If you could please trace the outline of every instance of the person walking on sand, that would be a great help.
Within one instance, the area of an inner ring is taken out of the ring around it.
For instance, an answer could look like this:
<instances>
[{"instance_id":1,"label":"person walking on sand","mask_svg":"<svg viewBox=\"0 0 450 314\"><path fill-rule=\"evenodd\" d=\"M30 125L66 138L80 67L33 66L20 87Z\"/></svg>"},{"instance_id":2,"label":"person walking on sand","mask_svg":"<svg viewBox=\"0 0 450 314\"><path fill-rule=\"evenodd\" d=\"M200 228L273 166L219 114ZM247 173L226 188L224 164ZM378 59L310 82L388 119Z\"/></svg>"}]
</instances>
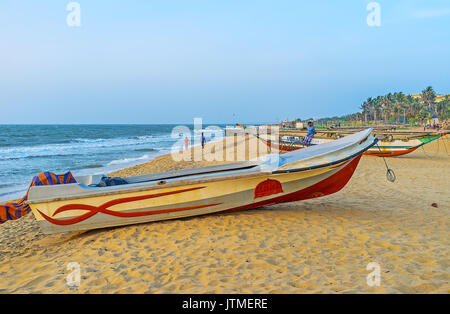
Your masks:
<instances>
[{"instance_id":1,"label":"person walking on sand","mask_svg":"<svg viewBox=\"0 0 450 314\"><path fill-rule=\"evenodd\" d=\"M189 140L187 136L186 136L184 140L185 146L185 150L188 150L189 144Z\"/></svg>"},{"instance_id":2,"label":"person walking on sand","mask_svg":"<svg viewBox=\"0 0 450 314\"><path fill-rule=\"evenodd\" d=\"M203 132L202 131L201 138L202 150L204 148L206 141L206 139Z\"/></svg>"}]
</instances>

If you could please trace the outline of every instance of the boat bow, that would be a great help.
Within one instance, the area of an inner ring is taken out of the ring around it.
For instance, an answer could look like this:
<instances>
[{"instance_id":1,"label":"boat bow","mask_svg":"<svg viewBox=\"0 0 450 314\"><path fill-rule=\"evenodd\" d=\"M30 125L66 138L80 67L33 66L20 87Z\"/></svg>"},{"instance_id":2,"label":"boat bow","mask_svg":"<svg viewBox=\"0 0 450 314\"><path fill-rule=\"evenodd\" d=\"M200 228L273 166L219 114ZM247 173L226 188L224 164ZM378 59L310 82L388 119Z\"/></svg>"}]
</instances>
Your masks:
<instances>
[{"instance_id":1,"label":"boat bow","mask_svg":"<svg viewBox=\"0 0 450 314\"><path fill-rule=\"evenodd\" d=\"M308 147L298 150L293 151L280 155L278 165L274 172L289 171L300 171L302 170L323 167L336 164L353 158L365 152L377 143L377 138L373 137L371 128L363 131L335 140L326 143Z\"/></svg>"}]
</instances>

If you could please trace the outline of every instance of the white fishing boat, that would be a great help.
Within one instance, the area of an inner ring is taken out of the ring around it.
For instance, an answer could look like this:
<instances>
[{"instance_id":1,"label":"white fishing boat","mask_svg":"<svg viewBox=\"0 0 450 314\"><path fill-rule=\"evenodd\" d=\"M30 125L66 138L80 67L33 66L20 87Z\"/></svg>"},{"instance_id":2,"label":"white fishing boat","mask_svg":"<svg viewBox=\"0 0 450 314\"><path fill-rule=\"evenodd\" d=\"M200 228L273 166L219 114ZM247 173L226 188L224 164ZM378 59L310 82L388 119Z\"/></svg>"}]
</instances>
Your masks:
<instances>
[{"instance_id":1,"label":"white fishing boat","mask_svg":"<svg viewBox=\"0 0 450 314\"><path fill-rule=\"evenodd\" d=\"M363 153L372 147L378 140L371 135L372 130L368 129L331 142L306 148L281 155L276 154L268 155L262 160L232 163L223 165L175 171L125 178L126 184L101 187L102 175L75 177L77 183L54 185L32 186L29 191L27 202L30 206L44 233L54 233L83 230L148 222L208 214L225 211L256 208L265 205L315 198L335 193L344 187L353 174Z\"/></svg>"}]
</instances>

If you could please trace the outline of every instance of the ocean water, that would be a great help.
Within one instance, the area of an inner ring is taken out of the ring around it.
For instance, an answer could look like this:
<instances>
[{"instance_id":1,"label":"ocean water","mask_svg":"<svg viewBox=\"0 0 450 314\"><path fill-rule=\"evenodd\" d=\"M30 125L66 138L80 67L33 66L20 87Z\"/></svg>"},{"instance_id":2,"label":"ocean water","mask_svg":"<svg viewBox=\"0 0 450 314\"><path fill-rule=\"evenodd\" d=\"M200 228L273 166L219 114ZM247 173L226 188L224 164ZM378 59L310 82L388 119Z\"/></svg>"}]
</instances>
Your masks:
<instances>
[{"instance_id":1,"label":"ocean water","mask_svg":"<svg viewBox=\"0 0 450 314\"><path fill-rule=\"evenodd\" d=\"M23 196L34 175L44 171L51 171L59 174L70 170L75 175L98 174L106 173L146 162L160 155L170 152L172 148L179 139L171 136L174 125L0 125L0 202ZM196 130L193 134L193 139L199 137L201 133ZM189 127L193 132L193 125L185 125ZM208 137L208 131L204 134Z\"/></svg>"}]
</instances>

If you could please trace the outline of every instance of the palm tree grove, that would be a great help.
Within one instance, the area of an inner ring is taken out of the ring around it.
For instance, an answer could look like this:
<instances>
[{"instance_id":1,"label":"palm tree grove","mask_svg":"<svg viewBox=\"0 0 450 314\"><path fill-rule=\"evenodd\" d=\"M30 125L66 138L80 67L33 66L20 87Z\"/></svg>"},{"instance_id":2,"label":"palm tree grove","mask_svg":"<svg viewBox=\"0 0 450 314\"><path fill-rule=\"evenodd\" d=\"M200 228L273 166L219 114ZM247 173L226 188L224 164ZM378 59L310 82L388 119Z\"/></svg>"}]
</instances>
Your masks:
<instances>
[{"instance_id":1,"label":"palm tree grove","mask_svg":"<svg viewBox=\"0 0 450 314\"><path fill-rule=\"evenodd\" d=\"M438 95L430 85L419 94L415 95L406 95L402 92L389 93L386 95L367 98L360 107L361 111L356 113L338 117L334 117L324 118L319 120L320 124L329 124L329 122L354 122L351 124L364 124L368 125L381 124L396 124L421 125L429 123L432 119L436 119L441 124L447 124L450 117L450 95Z\"/></svg>"}]
</instances>

